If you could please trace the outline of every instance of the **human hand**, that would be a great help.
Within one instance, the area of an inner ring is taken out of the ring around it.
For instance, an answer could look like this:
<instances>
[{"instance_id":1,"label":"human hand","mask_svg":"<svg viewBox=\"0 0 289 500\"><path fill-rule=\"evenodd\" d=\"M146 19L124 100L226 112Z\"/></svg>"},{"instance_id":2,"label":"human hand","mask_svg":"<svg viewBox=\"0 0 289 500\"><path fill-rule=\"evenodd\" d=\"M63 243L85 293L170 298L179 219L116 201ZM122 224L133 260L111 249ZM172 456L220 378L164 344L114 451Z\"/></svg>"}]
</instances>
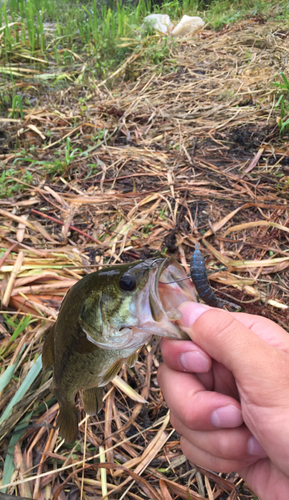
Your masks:
<instances>
[{"instance_id":1,"label":"human hand","mask_svg":"<svg viewBox=\"0 0 289 500\"><path fill-rule=\"evenodd\" d=\"M164 362L159 368L158 377L159 383L171 412L171 423L181 435L181 445L184 453L192 463L221 472L237 471L243 477L250 488L263 500L276 500L288 498L289 480L289 334L274 322L262 317L241 313L232 313L187 301L179 306L183 316L178 325L191 337L194 342L162 339L162 350Z\"/></svg>"}]
</instances>

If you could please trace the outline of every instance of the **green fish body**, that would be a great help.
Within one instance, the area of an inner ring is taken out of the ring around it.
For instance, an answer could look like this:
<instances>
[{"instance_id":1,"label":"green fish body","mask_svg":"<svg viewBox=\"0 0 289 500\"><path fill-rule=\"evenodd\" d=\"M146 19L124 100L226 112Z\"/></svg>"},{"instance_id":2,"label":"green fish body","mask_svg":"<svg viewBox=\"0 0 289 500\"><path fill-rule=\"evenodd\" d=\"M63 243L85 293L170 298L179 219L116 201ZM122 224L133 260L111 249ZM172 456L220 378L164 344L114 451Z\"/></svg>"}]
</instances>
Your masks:
<instances>
[{"instance_id":1,"label":"green fish body","mask_svg":"<svg viewBox=\"0 0 289 500\"><path fill-rule=\"evenodd\" d=\"M180 303L189 300L197 301L193 285L186 277L184 270L173 258L159 258L134 262L130 264L111 266L85 276L70 289L63 300L56 323L49 331L44 342L42 359L44 370L53 365L53 391L59 403L59 413L58 422L60 435L70 444L77 439L78 421L74 395L81 389L84 408L88 414L96 414L102 407L102 387L115 377L124 362L131 366L136 362L138 349L149 340L152 334L174 338L189 338L173 322L182 316L177 308Z\"/></svg>"}]
</instances>

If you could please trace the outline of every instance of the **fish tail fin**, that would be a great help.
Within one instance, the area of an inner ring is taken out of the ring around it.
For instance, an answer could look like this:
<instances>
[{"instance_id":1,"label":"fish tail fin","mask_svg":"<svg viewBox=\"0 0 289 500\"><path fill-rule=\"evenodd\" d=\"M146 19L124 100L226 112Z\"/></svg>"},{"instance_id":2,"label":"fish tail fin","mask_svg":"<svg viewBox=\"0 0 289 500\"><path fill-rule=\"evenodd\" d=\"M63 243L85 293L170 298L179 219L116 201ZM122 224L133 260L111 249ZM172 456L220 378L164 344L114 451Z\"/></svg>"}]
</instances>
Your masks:
<instances>
[{"instance_id":1,"label":"fish tail fin","mask_svg":"<svg viewBox=\"0 0 289 500\"><path fill-rule=\"evenodd\" d=\"M59 426L59 430L60 436L64 439L66 443L71 444L75 442L77 438L78 428L78 421L76 409L74 402L64 401L59 404L59 413L57 421L57 425Z\"/></svg>"},{"instance_id":2,"label":"fish tail fin","mask_svg":"<svg viewBox=\"0 0 289 500\"><path fill-rule=\"evenodd\" d=\"M87 389L82 391L82 397L84 408L85 410L88 415L94 415L98 413L102 407L103 389L98 387Z\"/></svg>"}]
</instances>

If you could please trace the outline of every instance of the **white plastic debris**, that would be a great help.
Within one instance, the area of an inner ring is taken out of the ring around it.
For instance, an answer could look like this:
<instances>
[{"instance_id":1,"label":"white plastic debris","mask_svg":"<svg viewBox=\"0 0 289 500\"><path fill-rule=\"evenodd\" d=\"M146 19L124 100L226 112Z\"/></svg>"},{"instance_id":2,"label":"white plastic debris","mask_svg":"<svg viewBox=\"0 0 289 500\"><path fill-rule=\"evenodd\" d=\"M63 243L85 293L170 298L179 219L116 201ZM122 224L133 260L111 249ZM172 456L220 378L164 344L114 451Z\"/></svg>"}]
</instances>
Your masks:
<instances>
[{"instance_id":1,"label":"white plastic debris","mask_svg":"<svg viewBox=\"0 0 289 500\"><path fill-rule=\"evenodd\" d=\"M145 31L149 27L158 31L164 34L170 34L175 37L181 37L194 32L198 30L204 26L205 22L199 17L195 16L191 17L191 16L184 15L180 22L175 26L173 24L170 19L168 15L158 14L152 14L145 17L142 25L140 30Z\"/></svg>"},{"instance_id":2,"label":"white plastic debris","mask_svg":"<svg viewBox=\"0 0 289 500\"><path fill-rule=\"evenodd\" d=\"M201 28L205 25L205 23L201 18L196 16L194 17L184 15L180 22L174 28L171 33L173 37L181 37L193 32Z\"/></svg>"},{"instance_id":3,"label":"white plastic debris","mask_svg":"<svg viewBox=\"0 0 289 500\"><path fill-rule=\"evenodd\" d=\"M165 34L167 34L170 28L173 26L168 15L158 14L152 14L146 17L145 16L143 26L142 24L141 29L145 29L148 27L155 29Z\"/></svg>"}]
</instances>

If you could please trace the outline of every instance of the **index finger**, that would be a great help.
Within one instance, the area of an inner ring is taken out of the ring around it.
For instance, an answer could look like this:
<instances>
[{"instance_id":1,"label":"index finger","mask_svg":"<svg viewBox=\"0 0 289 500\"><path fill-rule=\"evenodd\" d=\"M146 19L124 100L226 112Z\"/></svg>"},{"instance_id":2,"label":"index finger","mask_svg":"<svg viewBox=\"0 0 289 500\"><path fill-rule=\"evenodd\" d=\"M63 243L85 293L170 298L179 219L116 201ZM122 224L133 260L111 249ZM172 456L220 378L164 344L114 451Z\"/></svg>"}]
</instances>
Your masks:
<instances>
[{"instance_id":1,"label":"index finger","mask_svg":"<svg viewBox=\"0 0 289 500\"><path fill-rule=\"evenodd\" d=\"M237 312L239 313L224 311L201 304L196 304L192 302L183 302L178 308L181 312L183 316L178 322L180 328L186 331L186 327L191 326L194 320L196 310L199 309L204 313L207 311L215 311L216 317L217 319L218 314L228 314L254 333L261 339L272 346L277 348L285 352L289 352L289 334L280 326L267 318L261 316Z\"/></svg>"}]
</instances>

